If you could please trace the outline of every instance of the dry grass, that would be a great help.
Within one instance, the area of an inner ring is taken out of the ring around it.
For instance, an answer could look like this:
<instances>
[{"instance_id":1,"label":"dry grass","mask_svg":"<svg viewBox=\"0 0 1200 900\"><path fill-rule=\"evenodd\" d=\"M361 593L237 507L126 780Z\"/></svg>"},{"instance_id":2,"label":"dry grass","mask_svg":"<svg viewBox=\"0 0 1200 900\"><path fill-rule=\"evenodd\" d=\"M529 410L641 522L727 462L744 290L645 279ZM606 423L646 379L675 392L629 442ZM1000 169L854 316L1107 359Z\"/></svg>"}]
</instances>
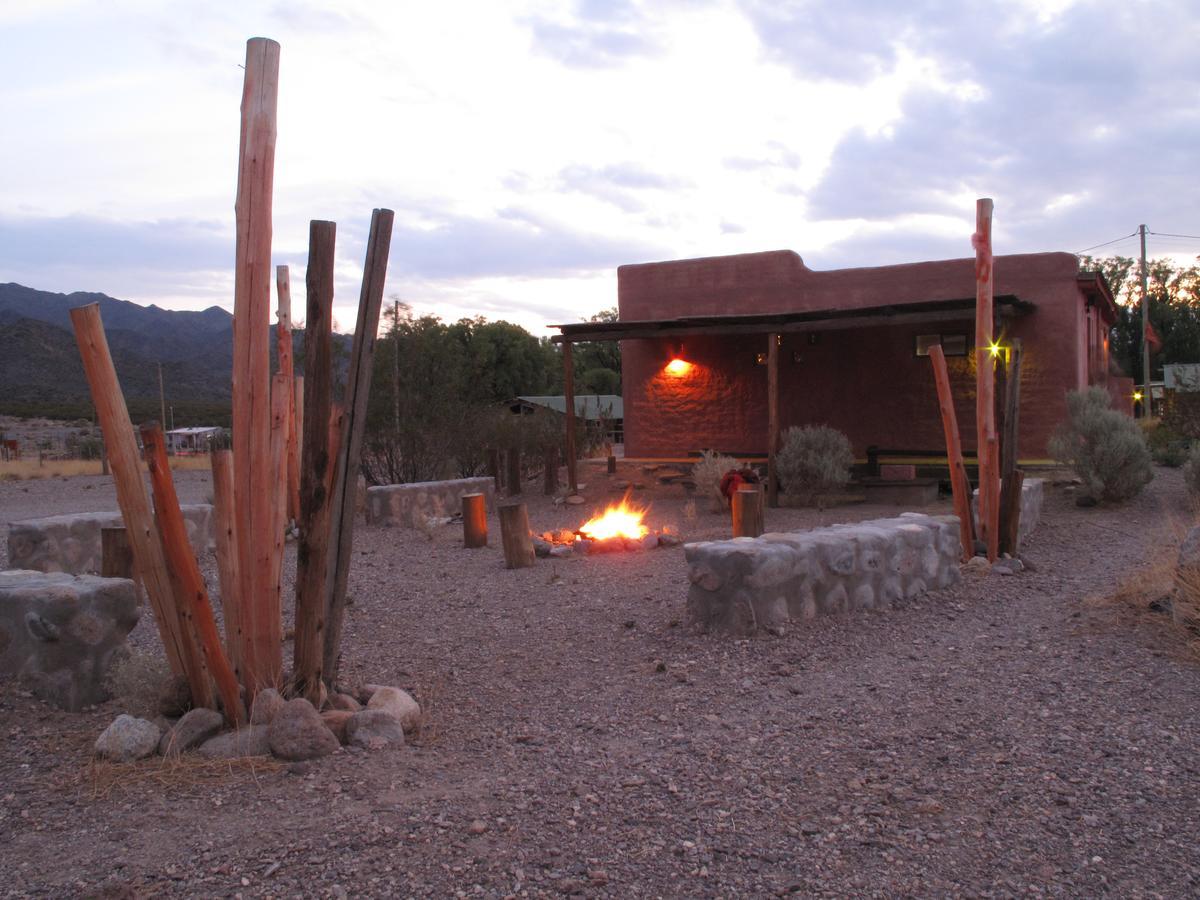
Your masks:
<instances>
[{"instance_id":1,"label":"dry grass","mask_svg":"<svg viewBox=\"0 0 1200 900\"><path fill-rule=\"evenodd\" d=\"M248 774L256 780L260 775L276 773L285 768L286 764L269 756L226 759L208 759L192 753L167 757L157 757L133 763L115 763L93 758L79 773L77 786L88 791L92 800L108 798L114 791L126 790L146 785L177 791L189 787L204 786L223 781L233 776Z\"/></svg>"},{"instance_id":2,"label":"dry grass","mask_svg":"<svg viewBox=\"0 0 1200 900\"><path fill-rule=\"evenodd\" d=\"M84 475L102 475L100 460L46 460L42 462L35 458L27 458L19 460L0 461L0 481L7 480L19 481L32 479L63 478ZM172 470L189 471L210 469L209 459L207 455L172 457L170 462Z\"/></svg>"}]
</instances>

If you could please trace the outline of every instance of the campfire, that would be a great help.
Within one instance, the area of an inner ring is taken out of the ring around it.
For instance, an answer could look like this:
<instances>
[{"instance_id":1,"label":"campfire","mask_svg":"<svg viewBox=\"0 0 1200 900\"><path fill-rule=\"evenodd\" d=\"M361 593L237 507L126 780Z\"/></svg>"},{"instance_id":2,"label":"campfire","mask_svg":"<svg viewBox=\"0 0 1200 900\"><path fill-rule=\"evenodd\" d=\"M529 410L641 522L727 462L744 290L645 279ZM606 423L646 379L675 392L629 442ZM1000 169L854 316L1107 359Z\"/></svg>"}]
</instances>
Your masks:
<instances>
[{"instance_id":1,"label":"campfire","mask_svg":"<svg viewBox=\"0 0 1200 900\"><path fill-rule=\"evenodd\" d=\"M650 507L631 503L627 492L620 502L610 505L574 530L547 531L534 536L535 552L540 556L562 557L602 552L633 551L652 549L659 546L674 546L680 543L679 534L670 526L665 526L660 530L652 530L644 521Z\"/></svg>"}]
</instances>

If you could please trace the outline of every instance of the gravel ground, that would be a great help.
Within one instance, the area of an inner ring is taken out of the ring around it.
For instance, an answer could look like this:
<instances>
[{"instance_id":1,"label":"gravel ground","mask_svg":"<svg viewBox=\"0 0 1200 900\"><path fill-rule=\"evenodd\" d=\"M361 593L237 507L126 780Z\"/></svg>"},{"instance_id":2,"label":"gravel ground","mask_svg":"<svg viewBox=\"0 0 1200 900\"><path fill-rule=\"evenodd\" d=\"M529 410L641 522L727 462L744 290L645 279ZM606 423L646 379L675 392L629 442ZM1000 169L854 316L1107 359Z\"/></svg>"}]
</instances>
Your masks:
<instances>
[{"instance_id":1,"label":"gravel ground","mask_svg":"<svg viewBox=\"0 0 1200 900\"><path fill-rule=\"evenodd\" d=\"M738 642L685 632L686 570L681 549L550 562L520 572L503 569L494 517L492 548L464 551L453 525L433 534L359 526L344 647L346 679L398 684L422 700L428 721L417 739L396 752L342 752L317 763L200 778L143 764L121 779L89 762L90 745L120 706L72 715L45 708L6 682L0 688L0 891L16 895L409 896L768 896L780 894L890 896L1196 896L1200 891L1197 692L1200 668L1169 650L1159 626L1087 602L1145 560L1166 522L1188 515L1179 472L1162 470L1141 497L1120 508L1077 509L1062 490L1049 491L1043 523L1025 550L1035 569L1012 577L980 576L890 611L816 621L780 636ZM103 478L0 485L0 521L111 504ZM675 523L688 538L718 537L726 525L717 515L687 517L683 498L663 489L653 497L652 524ZM767 510L768 527L779 530L892 514L896 510L858 506L825 511ZM578 524L582 508L554 507L539 495L528 499L535 530ZM180 489L185 499L203 499L206 479L188 472ZM133 643L154 647L153 625L141 622ZM607 497L601 475L588 494Z\"/></svg>"}]
</instances>

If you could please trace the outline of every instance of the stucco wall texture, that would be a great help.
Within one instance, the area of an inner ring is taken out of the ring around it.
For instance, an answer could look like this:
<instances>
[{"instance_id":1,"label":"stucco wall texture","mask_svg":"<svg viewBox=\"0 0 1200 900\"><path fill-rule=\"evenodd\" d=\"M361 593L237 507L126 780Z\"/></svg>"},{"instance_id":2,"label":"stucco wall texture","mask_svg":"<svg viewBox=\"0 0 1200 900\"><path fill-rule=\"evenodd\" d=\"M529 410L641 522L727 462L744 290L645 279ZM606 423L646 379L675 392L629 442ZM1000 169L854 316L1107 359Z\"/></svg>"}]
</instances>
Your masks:
<instances>
[{"instance_id":1,"label":"stucco wall texture","mask_svg":"<svg viewBox=\"0 0 1200 900\"><path fill-rule=\"evenodd\" d=\"M784 333L780 350L781 427L825 423L846 433L860 457L871 444L887 450L943 451L944 441L929 358L914 354L917 334L965 334L973 347L974 321L948 321ZM811 271L793 251L772 252L623 266L617 270L620 320L861 308L975 297L974 260L969 258L872 268ZM767 335L708 335L622 342L626 451L628 457L682 456L708 447L735 453L765 454L767 442L766 368L755 360L767 347ZM1088 302L1078 282L1077 258L1065 252L995 257L995 295L1013 295L1036 306L1033 312L1000 322L1000 343L1019 337L1023 344L1020 457L1042 458L1053 427L1065 416L1065 392L1086 386L1092 377L1119 397L1125 386L1107 376L1107 359L1089 358L1087 327ZM964 449L974 451L974 354L947 358ZM684 372L672 372L665 367L675 357L691 364ZM1108 353L1102 340L1098 352Z\"/></svg>"}]
</instances>

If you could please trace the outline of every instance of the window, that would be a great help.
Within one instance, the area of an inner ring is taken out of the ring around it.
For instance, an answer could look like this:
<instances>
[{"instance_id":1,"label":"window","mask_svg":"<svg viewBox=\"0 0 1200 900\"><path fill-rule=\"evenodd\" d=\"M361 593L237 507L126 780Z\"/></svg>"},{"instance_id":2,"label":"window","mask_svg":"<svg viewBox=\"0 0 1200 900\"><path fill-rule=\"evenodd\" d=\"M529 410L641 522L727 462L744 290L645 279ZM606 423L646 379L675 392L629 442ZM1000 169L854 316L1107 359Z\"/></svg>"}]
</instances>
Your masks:
<instances>
[{"instance_id":1,"label":"window","mask_svg":"<svg viewBox=\"0 0 1200 900\"><path fill-rule=\"evenodd\" d=\"M969 347L966 333L957 333L955 334L918 334L915 339L915 356L920 357L928 357L931 346L941 345L945 356L967 356Z\"/></svg>"}]
</instances>

